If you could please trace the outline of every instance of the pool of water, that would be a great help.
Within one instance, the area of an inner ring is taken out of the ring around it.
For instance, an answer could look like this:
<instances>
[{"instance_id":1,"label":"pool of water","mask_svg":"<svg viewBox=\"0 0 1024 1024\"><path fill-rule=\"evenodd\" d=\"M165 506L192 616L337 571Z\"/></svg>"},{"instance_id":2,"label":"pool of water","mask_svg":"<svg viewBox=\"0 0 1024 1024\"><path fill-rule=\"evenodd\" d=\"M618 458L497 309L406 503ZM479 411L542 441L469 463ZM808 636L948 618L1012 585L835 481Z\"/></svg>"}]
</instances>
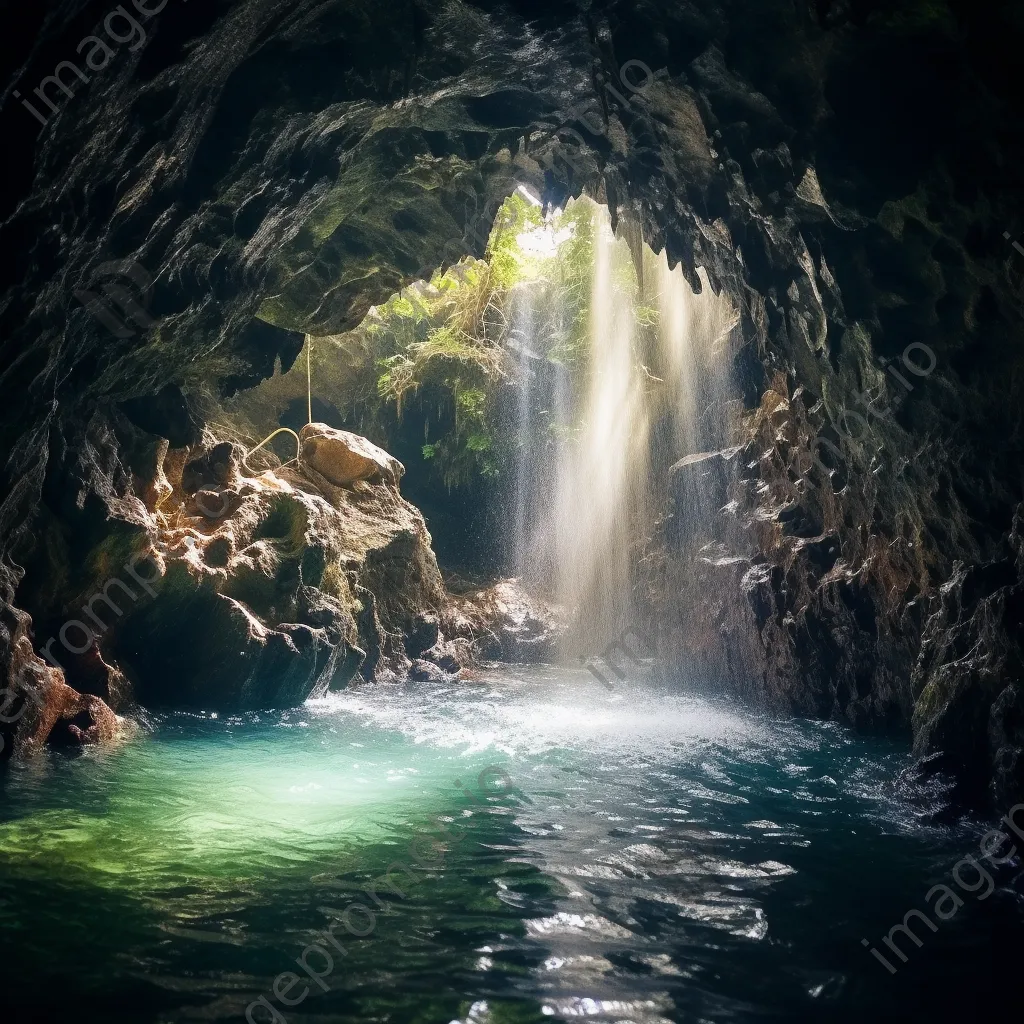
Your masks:
<instances>
[{"instance_id":1,"label":"pool of water","mask_svg":"<svg viewBox=\"0 0 1024 1024\"><path fill-rule=\"evenodd\" d=\"M353 690L291 711L231 717L169 713L124 747L71 758L54 753L0 775L0 956L5 979L0 1016L5 1021L299 1021L376 1021L496 1024L583 1018L602 1022L951 1020L984 1007L1013 977L1021 939L1014 899L998 890L984 902L963 892L963 909L923 940L893 975L860 943L880 939L976 846L980 825L935 826L899 775L910 761L903 746L854 736L835 725L773 720L731 703L636 678L610 692L583 671L503 668L477 684Z\"/></svg>"}]
</instances>

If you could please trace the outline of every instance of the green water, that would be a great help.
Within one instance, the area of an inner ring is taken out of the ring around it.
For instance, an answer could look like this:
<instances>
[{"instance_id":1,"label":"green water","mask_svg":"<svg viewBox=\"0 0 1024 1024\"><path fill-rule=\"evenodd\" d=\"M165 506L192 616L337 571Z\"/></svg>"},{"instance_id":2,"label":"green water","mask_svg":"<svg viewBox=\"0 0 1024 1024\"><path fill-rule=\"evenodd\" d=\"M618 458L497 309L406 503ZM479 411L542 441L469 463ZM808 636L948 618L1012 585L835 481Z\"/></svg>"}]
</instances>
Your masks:
<instances>
[{"instance_id":1,"label":"green water","mask_svg":"<svg viewBox=\"0 0 1024 1024\"><path fill-rule=\"evenodd\" d=\"M508 669L481 685L360 690L288 711L230 718L177 714L154 720L151 730L119 749L70 758L56 753L4 771L0 829L0 949L5 979L0 1019L18 1021L243 1021L368 1021L497 1023L586 1018L593 1021L942 1020L980 1001L1021 948L1009 896L972 900L891 977L859 943L885 934L964 853L977 851L977 829L928 826L917 804L894 781L909 761L904 748L820 724L773 721L736 706L636 680L609 692L586 673ZM295 963L312 942L332 953L333 967L314 949L305 958L315 980ZM375 881L394 863L390 887ZM331 925L342 954L323 934Z\"/></svg>"}]
</instances>

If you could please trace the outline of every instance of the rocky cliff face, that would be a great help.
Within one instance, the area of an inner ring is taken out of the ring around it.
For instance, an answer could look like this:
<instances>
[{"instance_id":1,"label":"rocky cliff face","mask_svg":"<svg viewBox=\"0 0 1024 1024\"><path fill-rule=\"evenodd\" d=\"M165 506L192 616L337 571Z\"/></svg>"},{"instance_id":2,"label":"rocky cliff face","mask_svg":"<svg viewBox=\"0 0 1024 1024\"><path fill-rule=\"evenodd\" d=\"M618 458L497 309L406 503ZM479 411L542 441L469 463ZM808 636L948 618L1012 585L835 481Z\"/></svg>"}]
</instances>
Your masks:
<instances>
[{"instance_id":1,"label":"rocky cliff face","mask_svg":"<svg viewBox=\"0 0 1024 1024\"><path fill-rule=\"evenodd\" d=\"M1024 230L1015 204L1024 167L1015 71L1022 30L1016 5L914 0L731 0L387 4L337 0L135 3L144 40L111 45L106 67L65 73L69 97L50 84L53 111L32 91L109 13L103 4L79 0L39 11L39 42L12 35L2 123L14 185L1 199L4 497L1 513L4 671L25 674L49 633L24 612L51 617L96 545L124 546L120 523L144 515L129 492L132 461L146 457L134 430L196 445L209 393L230 394L294 360L303 332L340 333L401 284L468 250L479 256L499 200L522 182L555 202L586 188L700 285L696 264L742 311L734 368L742 407L732 456L686 464L673 474L654 597L668 624L663 652L680 663L701 664L710 680L807 713L837 715L865 727L913 728L922 754L942 748L974 797L1020 792L1019 652L1011 528L1021 493L1021 300L1024 258L1011 244ZM697 538L678 519L691 500L710 502L707 534ZM713 607L686 591L697 573L720 583ZM969 742L949 740L965 700L971 705ZM114 500L129 518L108 517Z\"/></svg>"},{"instance_id":2,"label":"rocky cliff face","mask_svg":"<svg viewBox=\"0 0 1024 1024\"><path fill-rule=\"evenodd\" d=\"M139 471L96 493L106 512L92 545L80 534L74 547L83 553L78 571L69 574L59 545L38 552L49 564L29 564L19 598L31 616L41 661L24 633L17 638L13 672L31 713L25 715L14 747L27 753L44 742L111 742L131 727L115 713L135 708L183 707L227 711L291 706L362 680L451 679L482 657L523 657L529 646L508 647L506 636L543 641L553 623L537 621L525 630L519 594L507 583L487 592L453 596L444 585L422 514L399 494L402 464L364 438L315 423L302 430L297 458L261 470L248 468L259 455L227 442L171 450L166 439L149 439L122 420L121 430L144 446ZM48 536L59 542L63 524L43 519Z\"/></svg>"}]
</instances>

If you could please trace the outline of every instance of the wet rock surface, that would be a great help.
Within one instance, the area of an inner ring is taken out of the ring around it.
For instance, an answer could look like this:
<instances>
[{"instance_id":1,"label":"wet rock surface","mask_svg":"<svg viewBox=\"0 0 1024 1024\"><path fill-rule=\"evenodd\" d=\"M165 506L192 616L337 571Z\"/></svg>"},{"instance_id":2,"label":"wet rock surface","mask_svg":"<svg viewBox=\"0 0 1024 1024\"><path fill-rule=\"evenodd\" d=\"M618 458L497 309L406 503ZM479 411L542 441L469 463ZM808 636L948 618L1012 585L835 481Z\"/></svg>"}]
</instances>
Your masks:
<instances>
[{"instance_id":1,"label":"wet rock surface","mask_svg":"<svg viewBox=\"0 0 1024 1024\"><path fill-rule=\"evenodd\" d=\"M384 681L403 678L410 664L403 641L417 615L443 609L447 597L422 515L390 484L354 480L340 487L302 459L297 463L249 476L237 449L220 444L185 462L180 481L174 467L185 460L179 453L166 453L160 475L171 488L150 510L154 573L152 599L133 608L112 626L103 646L136 682L136 698L145 705L243 708L292 706L358 679ZM370 444L361 438L347 443L360 451ZM219 485L216 491L206 488L211 476Z\"/></svg>"},{"instance_id":2,"label":"wet rock surface","mask_svg":"<svg viewBox=\"0 0 1024 1024\"><path fill-rule=\"evenodd\" d=\"M563 611L526 592L518 580L503 580L490 586L481 588L462 587L453 601L452 617L456 629L474 637L475 650L485 659L524 663L558 661L567 623Z\"/></svg>"},{"instance_id":3,"label":"wet rock surface","mask_svg":"<svg viewBox=\"0 0 1024 1024\"><path fill-rule=\"evenodd\" d=\"M820 430L821 405L800 387L791 392L780 374L736 430L750 439L743 445L676 465L669 485L673 512L664 523L660 546L672 553L663 564L662 593L679 599L661 610L672 631L666 641L706 684L728 683L749 696L766 700L777 708L815 716L838 718L867 729L906 730L914 705L909 681L924 615L923 594L930 586L921 524L904 513L896 519L897 537L889 536L890 525L877 522L852 532L844 519L854 499L846 465L815 467L807 444ZM877 475L869 474L866 487L879 501Z\"/></svg>"},{"instance_id":4,"label":"wet rock surface","mask_svg":"<svg viewBox=\"0 0 1024 1024\"><path fill-rule=\"evenodd\" d=\"M362 437L328 430L315 438L339 445L342 456L315 448L316 464L332 474L332 481L307 462L308 447L297 462L251 473L243 449L233 443L209 440L193 449L172 450L166 441L156 443L153 480L135 480L126 493L107 504L107 534L83 558L86 565L116 570L106 579L98 575L59 596L64 624L42 650L50 665L38 659L24 630L19 641L21 692L36 694L36 706L18 733L19 748L26 753L45 742L110 742L120 731L115 709L189 707L228 711L289 706L359 682L447 682L486 657L519 660L553 653L552 634L534 604L511 583L457 597L449 594L437 565L423 515L399 494L397 461ZM109 546L109 531L121 531L117 557ZM349 473L354 452L358 471Z\"/></svg>"},{"instance_id":5,"label":"wet rock surface","mask_svg":"<svg viewBox=\"0 0 1024 1024\"><path fill-rule=\"evenodd\" d=\"M954 777L969 797L976 797L988 787L996 805L1012 802L1024 788L1024 591L1023 509L1018 508L1004 559L974 566L956 565L952 576L940 589L923 630L920 651L913 675L915 753L928 758L929 765Z\"/></svg>"},{"instance_id":6,"label":"wet rock surface","mask_svg":"<svg viewBox=\"0 0 1024 1024\"><path fill-rule=\"evenodd\" d=\"M961 506L945 504L926 485L930 452L920 450L917 464L898 455L899 434L891 437L889 455L899 468L895 482L879 458L872 472L855 477L856 455L828 425L821 401L777 375L755 411L745 415L735 431L750 438L745 445L686 459L674 466L669 484L672 509L652 550L658 613L669 628L662 640L700 684L713 689L724 685L785 711L843 720L861 729L909 734L929 770L955 778L954 797L970 804L1005 803L1021 792L1019 691L1021 631L1018 558L1019 512L1009 533L981 549L970 539L961 553L1003 555L974 565L948 559L931 532L939 527L952 536L971 537L972 519ZM829 447L812 442L828 435L835 441ZM884 508L893 508L891 522L881 516Z\"/></svg>"},{"instance_id":7,"label":"wet rock surface","mask_svg":"<svg viewBox=\"0 0 1024 1024\"><path fill-rule=\"evenodd\" d=\"M733 457L697 463L665 482L665 523L649 558L651 601L665 627L662 655L761 701L870 728L916 730L919 750L954 745L942 712L977 691L970 744L949 757L949 767L1019 795L1019 690L1010 643L1015 587L996 572L1020 497L1023 257L1010 244L1024 233L1019 201L1024 163L1016 69L1022 30L1014 5L694 0L688 3L348 5L328 0L244 0L235 4L173 5L147 21L148 42L61 102L45 126L13 100L2 108L12 184L0 199L3 442L0 668L10 684L20 672L19 636L39 650L103 580L157 534L160 493L181 486L156 438L195 446L209 389L226 396L293 362L304 333L340 333L417 274L482 248L498 202L521 182L554 203L587 188L698 284L696 264L740 306L742 346L732 354L738 405ZM357 556L391 585L420 548L412 515L383 492L334 494L325 476L300 493L284 470L273 487L226 497L235 527L196 532L197 552L168 547L167 603L193 573L224 631L249 651L254 695L280 657L302 665L286 688L331 685L342 635L381 636L363 666L398 664L386 628L405 612L357 590L324 606L301 588L330 543L316 531L330 507L365 523L377 511L401 525ZM11 87L26 93L108 10L86 0L43 22L39 46L13 34ZM258 629L219 587L234 563L266 604ZM188 497L211 507L225 485L212 461ZM113 700L109 671L68 668L99 700ZM135 308L102 299L117 284L134 288ZM686 528L681 510L700 506L709 526ZM961 597L970 627L941 610ZM290 571L281 594L261 581Z\"/></svg>"},{"instance_id":8,"label":"wet rock surface","mask_svg":"<svg viewBox=\"0 0 1024 1024\"><path fill-rule=\"evenodd\" d=\"M11 662L12 670L0 720L0 753L10 747L10 752L26 757L36 753L47 742L67 746L94 744L109 745L132 732L132 724L116 715L106 703L97 696L79 693L65 683L61 670L38 657L26 632L28 617L23 615L16 625Z\"/></svg>"}]
</instances>

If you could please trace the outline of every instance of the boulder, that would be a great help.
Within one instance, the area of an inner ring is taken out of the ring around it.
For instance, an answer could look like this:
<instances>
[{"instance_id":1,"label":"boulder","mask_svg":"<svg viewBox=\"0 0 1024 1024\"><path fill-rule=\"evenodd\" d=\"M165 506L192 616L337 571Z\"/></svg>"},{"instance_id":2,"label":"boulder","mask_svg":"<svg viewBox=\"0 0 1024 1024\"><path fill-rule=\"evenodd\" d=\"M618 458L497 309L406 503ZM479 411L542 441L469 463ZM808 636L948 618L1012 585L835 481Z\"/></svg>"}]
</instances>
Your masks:
<instances>
[{"instance_id":1,"label":"boulder","mask_svg":"<svg viewBox=\"0 0 1024 1024\"><path fill-rule=\"evenodd\" d=\"M448 632L455 636L471 636L474 653L486 659L525 663L558 661L568 624L562 609L546 604L525 591L518 580L508 578L483 589L472 589L452 598L451 620L448 624ZM424 656L447 668L445 661L428 651Z\"/></svg>"},{"instance_id":2,"label":"boulder","mask_svg":"<svg viewBox=\"0 0 1024 1024\"><path fill-rule=\"evenodd\" d=\"M423 660L435 665L448 675L456 676L463 670L471 667L475 662L477 647L472 636L458 636L453 634L457 625L449 624L449 630L453 633L452 639L444 639L443 633L434 645L422 655Z\"/></svg>"},{"instance_id":3,"label":"boulder","mask_svg":"<svg viewBox=\"0 0 1024 1024\"><path fill-rule=\"evenodd\" d=\"M396 487L405 471L402 463L361 435L333 428L321 423L310 423L303 427L299 435L302 443L300 461L337 486L347 487L358 481L389 484Z\"/></svg>"},{"instance_id":4,"label":"boulder","mask_svg":"<svg viewBox=\"0 0 1024 1024\"><path fill-rule=\"evenodd\" d=\"M412 662L408 677L413 681L439 683L451 682L453 676L437 665L432 662L421 659L417 659Z\"/></svg>"},{"instance_id":5,"label":"boulder","mask_svg":"<svg viewBox=\"0 0 1024 1024\"><path fill-rule=\"evenodd\" d=\"M293 706L360 678L379 682L406 679L411 661L440 638L436 623L446 594L423 516L392 487L403 467L364 438L323 427L330 435L306 435L305 452L316 457L252 477L244 475L236 450L226 443L176 459L166 452L159 470L167 488L154 490L141 542L147 591L120 602L100 640L104 654L135 683L135 697L143 705L235 710ZM337 480L362 480L358 488L337 484Z\"/></svg>"},{"instance_id":6,"label":"boulder","mask_svg":"<svg viewBox=\"0 0 1024 1024\"><path fill-rule=\"evenodd\" d=\"M23 757L41 749L47 743L62 745L111 744L132 732L132 725L120 717L98 696L78 692L65 683L63 670L45 662L34 652L32 643L27 634L28 616L20 615L15 633L10 684L3 707L4 722L19 725L13 749ZM9 751L9 737L0 737L0 755Z\"/></svg>"}]
</instances>

